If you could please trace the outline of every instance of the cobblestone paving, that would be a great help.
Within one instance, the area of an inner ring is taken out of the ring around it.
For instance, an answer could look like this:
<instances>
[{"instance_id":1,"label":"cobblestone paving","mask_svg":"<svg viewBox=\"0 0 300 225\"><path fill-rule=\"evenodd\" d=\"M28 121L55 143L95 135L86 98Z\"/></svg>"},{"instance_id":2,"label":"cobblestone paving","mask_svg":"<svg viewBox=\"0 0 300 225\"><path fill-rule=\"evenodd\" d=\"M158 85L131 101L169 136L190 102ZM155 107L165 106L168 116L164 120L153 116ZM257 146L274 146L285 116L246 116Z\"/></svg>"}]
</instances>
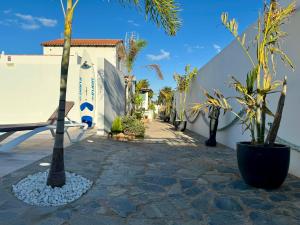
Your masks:
<instances>
[{"instance_id":1,"label":"cobblestone paving","mask_svg":"<svg viewBox=\"0 0 300 225\"><path fill-rule=\"evenodd\" d=\"M78 200L65 206L59 207L36 207L27 205L16 199L11 192L11 185L29 174L47 169L38 165L42 162L47 162L51 158L47 157L33 164L6 176L0 179L0 225L120 225L124 224L133 225L200 225L204 224L217 225L267 225L289 225L300 224L300 179L290 176L280 189L272 191L267 191L250 187L244 184L238 173L234 151L222 146L215 148L207 148L202 144L204 139L191 133L182 134L171 131L168 125L154 122L154 125L149 125L150 133L145 141L128 142L117 142L95 136L67 148L66 153L66 169L80 174L94 181L94 184L90 191ZM153 129L160 129L161 134L151 140ZM165 131L168 138L162 140Z\"/></svg>"}]
</instances>

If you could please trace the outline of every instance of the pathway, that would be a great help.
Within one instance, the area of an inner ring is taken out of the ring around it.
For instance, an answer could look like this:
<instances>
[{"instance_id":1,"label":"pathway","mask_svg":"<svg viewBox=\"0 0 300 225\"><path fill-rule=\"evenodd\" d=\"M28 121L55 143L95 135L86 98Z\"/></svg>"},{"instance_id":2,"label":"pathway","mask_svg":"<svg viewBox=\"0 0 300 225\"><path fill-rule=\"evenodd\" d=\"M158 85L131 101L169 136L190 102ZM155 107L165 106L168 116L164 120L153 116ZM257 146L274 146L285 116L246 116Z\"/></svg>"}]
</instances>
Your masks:
<instances>
[{"instance_id":1,"label":"pathway","mask_svg":"<svg viewBox=\"0 0 300 225\"><path fill-rule=\"evenodd\" d=\"M203 138L188 132L184 136L180 133L173 131L169 125L157 122L148 124L147 136L145 141L128 142L118 142L95 136L69 147L66 152L66 166L67 170L78 173L94 181L92 189L80 199L70 204L60 207L37 207L26 205L15 198L11 193L11 186L23 177L31 173L46 169L39 166L40 162L49 162L50 157L45 158L0 179L0 225L124 225L199 225L203 224L218 225L261 225L265 224L286 225L300 224L300 179L290 176L280 189L273 191L268 191L252 188L244 184L239 175L233 150L220 146L216 148L208 148L203 145Z\"/></svg>"}]
</instances>

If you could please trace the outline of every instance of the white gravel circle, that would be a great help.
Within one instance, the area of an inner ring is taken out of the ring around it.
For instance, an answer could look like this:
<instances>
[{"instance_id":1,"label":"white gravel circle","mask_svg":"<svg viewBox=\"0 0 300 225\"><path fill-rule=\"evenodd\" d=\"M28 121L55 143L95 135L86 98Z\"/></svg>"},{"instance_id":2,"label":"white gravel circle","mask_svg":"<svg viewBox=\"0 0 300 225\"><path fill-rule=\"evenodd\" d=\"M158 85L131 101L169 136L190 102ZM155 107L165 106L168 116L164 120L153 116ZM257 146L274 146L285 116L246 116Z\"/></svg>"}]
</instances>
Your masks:
<instances>
[{"instance_id":1,"label":"white gravel circle","mask_svg":"<svg viewBox=\"0 0 300 225\"><path fill-rule=\"evenodd\" d=\"M16 185L12 185L12 190L16 197L26 203L31 205L44 206L57 206L64 205L73 201L79 198L90 189L92 185L91 181L79 175L72 173L66 172L66 183L63 187L59 188L52 188L46 185L47 178L48 174L48 169L47 171L34 174L28 176L20 181Z\"/></svg>"}]
</instances>

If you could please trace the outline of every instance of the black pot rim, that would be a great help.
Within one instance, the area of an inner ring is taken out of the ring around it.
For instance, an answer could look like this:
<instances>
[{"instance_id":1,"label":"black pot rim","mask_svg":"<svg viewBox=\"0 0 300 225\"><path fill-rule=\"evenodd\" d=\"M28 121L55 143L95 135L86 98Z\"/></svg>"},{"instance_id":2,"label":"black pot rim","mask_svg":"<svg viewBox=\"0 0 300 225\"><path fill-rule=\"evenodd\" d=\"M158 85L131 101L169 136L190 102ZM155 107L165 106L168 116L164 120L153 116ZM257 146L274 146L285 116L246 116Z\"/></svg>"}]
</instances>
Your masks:
<instances>
[{"instance_id":1,"label":"black pot rim","mask_svg":"<svg viewBox=\"0 0 300 225\"><path fill-rule=\"evenodd\" d=\"M282 144L276 143L273 144L275 145L265 144L252 144L251 142L247 141L243 141L241 142L237 142L237 145L244 146L246 146L254 148L263 148L268 149L266 148L284 149L289 148L290 150L290 146Z\"/></svg>"}]
</instances>

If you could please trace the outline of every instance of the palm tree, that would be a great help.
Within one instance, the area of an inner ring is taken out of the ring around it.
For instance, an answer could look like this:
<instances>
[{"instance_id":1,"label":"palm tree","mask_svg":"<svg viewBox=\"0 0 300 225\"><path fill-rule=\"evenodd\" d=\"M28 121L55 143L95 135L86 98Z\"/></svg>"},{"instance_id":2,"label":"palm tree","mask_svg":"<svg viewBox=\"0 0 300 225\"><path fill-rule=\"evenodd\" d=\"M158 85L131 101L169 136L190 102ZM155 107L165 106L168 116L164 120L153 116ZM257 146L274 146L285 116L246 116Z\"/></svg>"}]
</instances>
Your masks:
<instances>
[{"instance_id":1,"label":"palm tree","mask_svg":"<svg viewBox=\"0 0 300 225\"><path fill-rule=\"evenodd\" d=\"M60 93L59 102L59 110L56 128L56 133L51 165L47 181L47 185L54 187L62 187L65 183L66 179L64 165L64 148L63 144L64 140L64 124L65 106L67 87L67 83L69 64L69 60L71 44L72 25L73 19L74 11L80 0L66 0L66 10L63 10L65 15L64 34L64 41L62 58L61 63ZM126 5L133 5L140 9L143 7L146 17L155 22L157 26L162 26L168 35L175 35L181 24L181 22L178 16L179 7L175 0L119 0L120 3Z\"/></svg>"},{"instance_id":2,"label":"palm tree","mask_svg":"<svg viewBox=\"0 0 300 225\"><path fill-rule=\"evenodd\" d=\"M173 95L173 91L171 87L167 87L167 86L163 88L162 88L159 93L158 100L159 103L164 105L164 113L166 117L169 117L171 113L172 103Z\"/></svg>"},{"instance_id":3,"label":"palm tree","mask_svg":"<svg viewBox=\"0 0 300 225\"><path fill-rule=\"evenodd\" d=\"M125 114L127 114L128 108L127 103L132 101L132 89L134 77L132 73L134 64L138 55L142 49L146 47L147 43L146 41L141 39L137 40L133 38L132 37L129 41L129 46L126 48L125 53L126 51L125 63L128 75L127 73L127 75L125 79Z\"/></svg>"}]
</instances>

